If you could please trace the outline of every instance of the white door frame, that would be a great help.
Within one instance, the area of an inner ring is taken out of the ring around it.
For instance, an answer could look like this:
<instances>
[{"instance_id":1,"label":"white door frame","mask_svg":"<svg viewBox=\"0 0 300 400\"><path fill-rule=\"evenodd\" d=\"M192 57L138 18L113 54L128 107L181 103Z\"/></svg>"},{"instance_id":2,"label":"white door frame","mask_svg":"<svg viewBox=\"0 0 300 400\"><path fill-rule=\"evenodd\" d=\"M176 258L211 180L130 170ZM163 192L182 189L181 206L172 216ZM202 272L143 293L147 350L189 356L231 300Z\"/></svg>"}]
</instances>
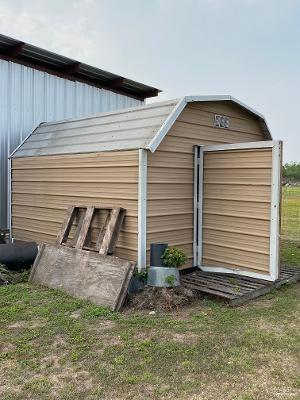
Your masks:
<instances>
[{"instance_id":1,"label":"white door frame","mask_svg":"<svg viewBox=\"0 0 300 400\"><path fill-rule=\"evenodd\" d=\"M195 225L194 232L194 265L205 271L228 273L233 273L270 281L278 280L279 272L279 262L280 240L279 241L280 215L281 185L281 155L282 141L262 141L260 142L254 142L219 145L195 146L195 179L194 202L194 221ZM203 156L204 152L230 150L253 149L259 149L262 148L272 148L272 174L271 185L270 228L270 257L269 274L251 272L223 267L209 267L201 264L202 260L202 235L203 187Z\"/></svg>"}]
</instances>

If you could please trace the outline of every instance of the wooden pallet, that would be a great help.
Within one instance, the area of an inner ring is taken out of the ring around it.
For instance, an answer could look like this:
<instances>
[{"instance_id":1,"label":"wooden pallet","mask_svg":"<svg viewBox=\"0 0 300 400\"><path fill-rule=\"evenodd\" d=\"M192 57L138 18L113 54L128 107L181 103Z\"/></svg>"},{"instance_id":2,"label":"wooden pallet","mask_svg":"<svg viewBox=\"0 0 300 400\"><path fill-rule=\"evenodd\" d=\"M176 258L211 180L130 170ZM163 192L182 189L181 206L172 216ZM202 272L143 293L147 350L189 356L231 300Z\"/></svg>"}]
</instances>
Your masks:
<instances>
[{"instance_id":1,"label":"wooden pallet","mask_svg":"<svg viewBox=\"0 0 300 400\"><path fill-rule=\"evenodd\" d=\"M284 284L289 283L293 283L300 280L300 268L292 267L281 267L280 274L280 278L274 282L270 282L248 277L229 274L205 272L200 270L181 276L181 282L184 286L194 290L222 298L228 302L230 306L238 306L252 299L256 298L269 292L275 288L279 288Z\"/></svg>"},{"instance_id":2,"label":"wooden pallet","mask_svg":"<svg viewBox=\"0 0 300 400\"><path fill-rule=\"evenodd\" d=\"M60 231L57 237L56 243L60 245L66 245L71 229L76 217L79 215L80 210L83 210L77 226L72 240L67 246L72 247L76 249L81 249L97 251L102 255L113 254L117 241L125 214L125 209L118 207L107 207L85 206L78 206L70 205L68 209ZM91 247L90 242L90 238L91 224L95 213L102 211L106 212L105 224L101 227L95 248Z\"/></svg>"}]
</instances>

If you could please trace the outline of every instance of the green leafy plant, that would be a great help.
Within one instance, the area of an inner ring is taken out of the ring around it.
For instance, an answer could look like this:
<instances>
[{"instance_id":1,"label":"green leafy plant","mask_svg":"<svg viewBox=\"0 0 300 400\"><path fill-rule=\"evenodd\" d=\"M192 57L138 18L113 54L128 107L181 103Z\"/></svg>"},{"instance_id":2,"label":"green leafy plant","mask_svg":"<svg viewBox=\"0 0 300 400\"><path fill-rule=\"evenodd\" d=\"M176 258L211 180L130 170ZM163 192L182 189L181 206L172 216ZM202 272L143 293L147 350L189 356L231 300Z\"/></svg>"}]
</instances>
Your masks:
<instances>
[{"instance_id":1,"label":"green leafy plant","mask_svg":"<svg viewBox=\"0 0 300 400\"><path fill-rule=\"evenodd\" d=\"M142 271L135 270L134 275L134 277L138 279L139 280L144 283L147 282L148 271L146 269L140 270Z\"/></svg>"},{"instance_id":2,"label":"green leafy plant","mask_svg":"<svg viewBox=\"0 0 300 400\"><path fill-rule=\"evenodd\" d=\"M163 262L166 267L171 267L178 268L185 264L186 263L188 259L185 253L182 249L171 247L172 248L167 248L161 258L162 258Z\"/></svg>"},{"instance_id":3,"label":"green leafy plant","mask_svg":"<svg viewBox=\"0 0 300 400\"><path fill-rule=\"evenodd\" d=\"M174 286L176 282L176 278L175 275L171 274L173 275L168 275L165 279L165 281L168 285L173 286Z\"/></svg>"}]
</instances>

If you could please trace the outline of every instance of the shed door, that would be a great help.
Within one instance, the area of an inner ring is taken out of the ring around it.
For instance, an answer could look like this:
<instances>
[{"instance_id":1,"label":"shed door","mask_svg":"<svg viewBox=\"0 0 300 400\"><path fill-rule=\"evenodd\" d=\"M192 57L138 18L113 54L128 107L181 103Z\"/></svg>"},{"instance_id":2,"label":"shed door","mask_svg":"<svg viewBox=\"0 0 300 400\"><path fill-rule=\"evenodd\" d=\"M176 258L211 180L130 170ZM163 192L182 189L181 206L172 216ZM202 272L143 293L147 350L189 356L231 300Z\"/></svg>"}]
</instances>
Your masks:
<instances>
[{"instance_id":1,"label":"shed door","mask_svg":"<svg viewBox=\"0 0 300 400\"><path fill-rule=\"evenodd\" d=\"M199 147L198 152L198 187L197 250L198 266L205 271L233 273L272 281L278 279L279 269L279 238L281 183L281 142L273 141L267 141L220 146L216 145Z\"/></svg>"}]
</instances>

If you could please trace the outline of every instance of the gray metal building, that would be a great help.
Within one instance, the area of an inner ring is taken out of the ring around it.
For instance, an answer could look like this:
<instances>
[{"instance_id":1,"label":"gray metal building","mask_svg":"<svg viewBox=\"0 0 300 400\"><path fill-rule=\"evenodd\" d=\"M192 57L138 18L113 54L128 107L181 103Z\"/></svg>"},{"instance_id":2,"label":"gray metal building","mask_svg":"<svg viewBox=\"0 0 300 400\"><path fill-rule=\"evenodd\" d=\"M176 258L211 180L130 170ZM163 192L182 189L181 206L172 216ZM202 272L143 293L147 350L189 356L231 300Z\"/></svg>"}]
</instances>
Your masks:
<instances>
[{"instance_id":1,"label":"gray metal building","mask_svg":"<svg viewBox=\"0 0 300 400\"><path fill-rule=\"evenodd\" d=\"M10 189L8 156L31 132L40 122L53 121L75 117L81 117L97 113L132 107L143 104L146 98L157 96L160 91L156 88L136 82L131 80L76 61L0 34L0 228L8 227L10 219L9 188Z\"/></svg>"}]
</instances>

